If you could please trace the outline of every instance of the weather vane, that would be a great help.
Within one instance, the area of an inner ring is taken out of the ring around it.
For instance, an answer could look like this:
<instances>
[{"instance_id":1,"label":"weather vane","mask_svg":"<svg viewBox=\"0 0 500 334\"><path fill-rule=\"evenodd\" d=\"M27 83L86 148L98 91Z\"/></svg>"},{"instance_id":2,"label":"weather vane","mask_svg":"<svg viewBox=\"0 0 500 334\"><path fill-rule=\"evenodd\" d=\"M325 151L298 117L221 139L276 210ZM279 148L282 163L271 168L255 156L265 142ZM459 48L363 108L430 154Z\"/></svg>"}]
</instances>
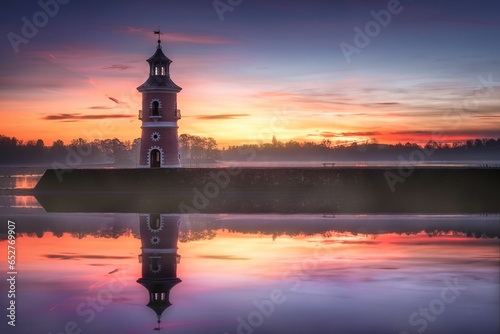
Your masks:
<instances>
[{"instance_id":1,"label":"weather vane","mask_svg":"<svg viewBox=\"0 0 500 334\"><path fill-rule=\"evenodd\" d=\"M158 44L162 43L161 42L161 33L162 35L160 28L158 30L154 31L155 32L153 33L158 35Z\"/></svg>"}]
</instances>

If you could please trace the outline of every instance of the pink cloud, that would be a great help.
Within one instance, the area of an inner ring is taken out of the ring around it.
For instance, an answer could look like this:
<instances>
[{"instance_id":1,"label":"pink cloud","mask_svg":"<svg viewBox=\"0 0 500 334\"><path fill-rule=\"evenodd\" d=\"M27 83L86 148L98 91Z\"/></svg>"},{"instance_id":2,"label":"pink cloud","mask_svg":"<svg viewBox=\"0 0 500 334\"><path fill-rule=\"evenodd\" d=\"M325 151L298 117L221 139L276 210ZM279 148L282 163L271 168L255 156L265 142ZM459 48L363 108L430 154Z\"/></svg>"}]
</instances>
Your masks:
<instances>
[{"instance_id":1,"label":"pink cloud","mask_svg":"<svg viewBox=\"0 0 500 334\"><path fill-rule=\"evenodd\" d=\"M167 32L161 34L161 39L162 41L178 43L206 44L233 44L237 41L230 40L220 36L210 35L198 35L182 33L165 33ZM140 27L127 27L123 29L118 29L121 31L128 34L152 35L153 30Z\"/></svg>"},{"instance_id":2,"label":"pink cloud","mask_svg":"<svg viewBox=\"0 0 500 334\"><path fill-rule=\"evenodd\" d=\"M132 68L132 66L123 64L113 64L113 65L105 67L103 67L103 69L116 70L123 70L121 71Z\"/></svg>"},{"instance_id":3,"label":"pink cloud","mask_svg":"<svg viewBox=\"0 0 500 334\"><path fill-rule=\"evenodd\" d=\"M109 96L107 96L108 98L109 99L117 104L123 104L125 103L113 97Z\"/></svg>"}]
</instances>

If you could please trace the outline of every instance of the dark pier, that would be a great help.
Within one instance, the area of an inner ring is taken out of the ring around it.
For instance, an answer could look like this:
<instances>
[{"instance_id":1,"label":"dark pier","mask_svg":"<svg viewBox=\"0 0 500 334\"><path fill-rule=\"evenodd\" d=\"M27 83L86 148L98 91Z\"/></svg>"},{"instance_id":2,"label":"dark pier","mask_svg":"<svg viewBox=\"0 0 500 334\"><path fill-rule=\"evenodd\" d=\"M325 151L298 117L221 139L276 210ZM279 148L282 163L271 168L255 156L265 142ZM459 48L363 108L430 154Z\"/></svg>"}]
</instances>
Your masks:
<instances>
[{"instance_id":1,"label":"dark pier","mask_svg":"<svg viewBox=\"0 0 500 334\"><path fill-rule=\"evenodd\" d=\"M160 169L80 169L70 171L47 170L35 188L35 196L48 212L127 212L202 213L321 213L325 214L356 213L500 213L500 170L491 168L345 168L214 168L198 169L182 168Z\"/></svg>"}]
</instances>

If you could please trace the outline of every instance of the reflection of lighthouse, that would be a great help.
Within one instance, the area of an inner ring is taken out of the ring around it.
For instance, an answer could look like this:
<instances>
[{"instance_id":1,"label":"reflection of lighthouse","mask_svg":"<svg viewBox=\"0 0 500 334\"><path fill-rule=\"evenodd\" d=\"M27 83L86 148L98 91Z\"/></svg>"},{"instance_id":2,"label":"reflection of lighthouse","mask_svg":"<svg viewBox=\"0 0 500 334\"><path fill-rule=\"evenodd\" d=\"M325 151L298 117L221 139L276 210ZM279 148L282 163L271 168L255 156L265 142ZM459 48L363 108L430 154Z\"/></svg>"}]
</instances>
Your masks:
<instances>
[{"instance_id":1,"label":"reflection of lighthouse","mask_svg":"<svg viewBox=\"0 0 500 334\"><path fill-rule=\"evenodd\" d=\"M146 215L139 215L140 221L140 225L141 245L142 253L139 257L139 261L142 262L142 277L136 281L144 286L149 292L149 302L147 306L155 312L158 320L158 324L160 324L162 314L171 304L169 300L170 290L181 281L177 276L177 265L180 261L180 257L177 253L177 245L180 217L176 215L144 214Z\"/></svg>"}]
</instances>

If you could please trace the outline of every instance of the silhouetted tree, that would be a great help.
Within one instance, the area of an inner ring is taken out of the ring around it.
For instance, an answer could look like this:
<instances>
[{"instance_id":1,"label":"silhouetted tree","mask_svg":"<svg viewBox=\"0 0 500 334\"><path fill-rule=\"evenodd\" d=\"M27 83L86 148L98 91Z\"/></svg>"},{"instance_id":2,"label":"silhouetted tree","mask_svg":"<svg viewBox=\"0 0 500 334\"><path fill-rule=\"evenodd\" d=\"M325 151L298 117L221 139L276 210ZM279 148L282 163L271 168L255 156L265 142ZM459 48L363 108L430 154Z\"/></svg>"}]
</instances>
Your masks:
<instances>
[{"instance_id":1,"label":"silhouetted tree","mask_svg":"<svg viewBox=\"0 0 500 334\"><path fill-rule=\"evenodd\" d=\"M464 142L442 143L431 141L422 146L408 142L404 144L388 145L380 144L375 140L360 142L337 141L334 146L330 140L326 139L319 143L294 141L280 142L274 136L271 143L260 142L253 145L230 146L223 150L218 150L216 140L211 137L204 137L187 134L180 134L179 139L179 147L182 161L197 160L225 160L244 161L248 159L248 155L240 153L252 150L256 153L255 160L268 161L276 160L335 161L349 161L390 160L399 161L402 156L406 161L414 151L425 150L427 160L498 160L500 153L500 139L471 139ZM44 163L48 165L54 162L66 163L68 155L78 155L81 160L80 165L100 163L123 163L135 166L138 160L140 145L140 138L123 142L116 138L110 139L96 140L89 142L81 138L72 140L68 146L61 140L57 140L47 147L41 139L24 142L16 138L0 135L0 164Z\"/></svg>"},{"instance_id":2,"label":"silhouetted tree","mask_svg":"<svg viewBox=\"0 0 500 334\"><path fill-rule=\"evenodd\" d=\"M186 134L181 134L179 137L179 148L182 160L214 160L219 158L219 151L217 148L217 144L215 139L211 137L203 137Z\"/></svg>"}]
</instances>

